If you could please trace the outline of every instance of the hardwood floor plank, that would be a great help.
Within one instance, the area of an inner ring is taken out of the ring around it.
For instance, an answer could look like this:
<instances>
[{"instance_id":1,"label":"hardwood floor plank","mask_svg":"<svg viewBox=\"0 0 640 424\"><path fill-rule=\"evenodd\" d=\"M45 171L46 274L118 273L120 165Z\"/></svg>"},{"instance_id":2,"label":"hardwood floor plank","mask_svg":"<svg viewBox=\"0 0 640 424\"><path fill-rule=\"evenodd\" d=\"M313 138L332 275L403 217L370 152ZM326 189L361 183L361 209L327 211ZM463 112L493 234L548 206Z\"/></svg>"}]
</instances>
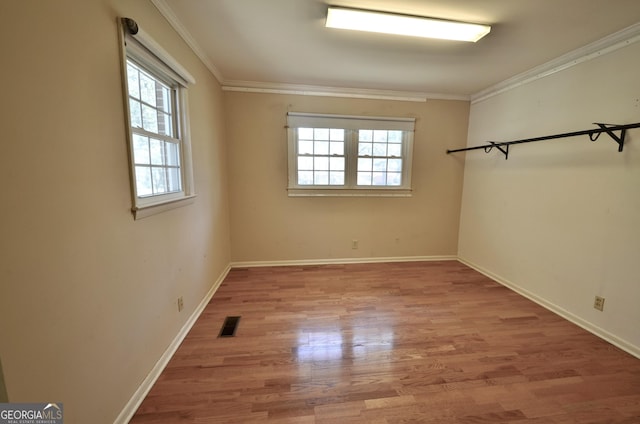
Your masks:
<instances>
[{"instance_id":1,"label":"hardwood floor plank","mask_svg":"<svg viewBox=\"0 0 640 424\"><path fill-rule=\"evenodd\" d=\"M531 424L606 423L623 424L640 423L640 361L582 329L456 261L232 269L130 422L141 424L178 423L289 423L293 424L506 423ZM217 338L226 316L242 316L234 337Z\"/></svg>"}]
</instances>

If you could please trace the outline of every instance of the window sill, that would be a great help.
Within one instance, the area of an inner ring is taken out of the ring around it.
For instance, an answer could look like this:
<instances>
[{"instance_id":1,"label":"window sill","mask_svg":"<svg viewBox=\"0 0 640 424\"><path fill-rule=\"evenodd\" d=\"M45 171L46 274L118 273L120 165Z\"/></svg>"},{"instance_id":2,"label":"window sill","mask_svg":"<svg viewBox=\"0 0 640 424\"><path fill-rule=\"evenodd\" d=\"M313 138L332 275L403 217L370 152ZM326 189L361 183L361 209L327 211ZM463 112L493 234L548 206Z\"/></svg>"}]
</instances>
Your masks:
<instances>
[{"instance_id":1,"label":"window sill","mask_svg":"<svg viewBox=\"0 0 640 424\"><path fill-rule=\"evenodd\" d=\"M132 209L135 221L141 219L167 211L173 209L189 205L195 202L196 194L175 199L156 203L152 203L134 207Z\"/></svg>"},{"instance_id":2,"label":"window sill","mask_svg":"<svg viewBox=\"0 0 640 424\"><path fill-rule=\"evenodd\" d=\"M412 197L412 189L328 189L306 188L288 188L288 196L291 197Z\"/></svg>"}]
</instances>

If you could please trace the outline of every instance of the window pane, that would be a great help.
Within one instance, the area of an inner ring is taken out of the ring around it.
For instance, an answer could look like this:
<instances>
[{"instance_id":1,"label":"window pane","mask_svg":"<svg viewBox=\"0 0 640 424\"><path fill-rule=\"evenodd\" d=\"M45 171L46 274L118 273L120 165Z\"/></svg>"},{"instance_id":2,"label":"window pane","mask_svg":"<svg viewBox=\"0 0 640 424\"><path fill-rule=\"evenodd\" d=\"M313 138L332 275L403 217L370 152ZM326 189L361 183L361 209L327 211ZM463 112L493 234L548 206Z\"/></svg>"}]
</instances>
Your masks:
<instances>
[{"instance_id":1,"label":"window pane","mask_svg":"<svg viewBox=\"0 0 640 424\"><path fill-rule=\"evenodd\" d=\"M298 157L298 169L301 170L313 170L313 157Z\"/></svg>"},{"instance_id":2,"label":"window pane","mask_svg":"<svg viewBox=\"0 0 640 424\"><path fill-rule=\"evenodd\" d=\"M300 140L298 143L298 154L313 154L313 141L305 140Z\"/></svg>"},{"instance_id":3,"label":"window pane","mask_svg":"<svg viewBox=\"0 0 640 424\"><path fill-rule=\"evenodd\" d=\"M385 159L374 159L373 162L373 170L376 171L386 171L387 169L387 160Z\"/></svg>"},{"instance_id":4,"label":"window pane","mask_svg":"<svg viewBox=\"0 0 640 424\"><path fill-rule=\"evenodd\" d=\"M345 169L345 159L342 157L334 157L330 158L330 170L337 171L344 171Z\"/></svg>"},{"instance_id":5,"label":"window pane","mask_svg":"<svg viewBox=\"0 0 640 424\"><path fill-rule=\"evenodd\" d=\"M313 132L314 134L313 128L298 128L298 138L300 139L309 140L313 140Z\"/></svg>"},{"instance_id":6,"label":"window pane","mask_svg":"<svg viewBox=\"0 0 640 424\"><path fill-rule=\"evenodd\" d=\"M157 167L152 167L153 189L154 194L159 194L167 192L167 186L166 181L165 168Z\"/></svg>"},{"instance_id":7,"label":"window pane","mask_svg":"<svg viewBox=\"0 0 640 424\"><path fill-rule=\"evenodd\" d=\"M174 166L180 166L180 162L179 149L177 144L173 143L167 143L165 144L167 159L167 165Z\"/></svg>"},{"instance_id":8,"label":"window pane","mask_svg":"<svg viewBox=\"0 0 640 424\"><path fill-rule=\"evenodd\" d=\"M150 158L149 143L148 138L137 134L133 134L134 163L139 164L150 164Z\"/></svg>"},{"instance_id":9,"label":"window pane","mask_svg":"<svg viewBox=\"0 0 640 424\"><path fill-rule=\"evenodd\" d=\"M332 185L344 185L344 172L332 172L334 171L330 172L330 179L329 184Z\"/></svg>"},{"instance_id":10,"label":"window pane","mask_svg":"<svg viewBox=\"0 0 640 424\"><path fill-rule=\"evenodd\" d=\"M169 136L173 136L172 132L172 128L171 115L166 114L162 112L158 112L158 118L159 116L158 122L159 126L158 130L158 134L168 135Z\"/></svg>"},{"instance_id":11,"label":"window pane","mask_svg":"<svg viewBox=\"0 0 640 424\"><path fill-rule=\"evenodd\" d=\"M374 130L373 139L374 142L382 142L386 143L387 141L387 131L385 130Z\"/></svg>"},{"instance_id":12,"label":"window pane","mask_svg":"<svg viewBox=\"0 0 640 424\"><path fill-rule=\"evenodd\" d=\"M387 154L387 144L378 143L374 143L373 146L373 155L376 156L386 156Z\"/></svg>"},{"instance_id":13,"label":"window pane","mask_svg":"<svg viewBox=\"0 0 640 424\"><path fill-rule=\"evenodd\" d=\"M387 176L387 185L392 186L400 186L402 181L401 180L401 173L388 173Z\"/></svg>"},{"instance_id":14,"label":"window pane","mask_svg":"<svg viewBox=\"0 0 640 424\"><path fill-rule=\"evenodd\" d=\"M330 154L333 155L344 155L344 142L331 142L330 145Z\"/></svg>"},{"instance_id":15,"label":"window pane","mask_svg":"<svg viewBox=\"0 0 640 424\"><path fill-rule=\"evenodd\" d=\"M388 163L387 168L388 171L401 172L402 170L402 159L389 159L387 163Z\"/></svg>"},{"instance_id":16,"label":"window pane","mask_svg":"<svg viewBox=\"0 0 640 424\"><path fill-rule=\"evenodd\" d=\"M164 164L164 151L163 153L164 142L159 140L151 139L150 142L150 151L151 163L156 165L160 165ZM155 178L154 181L155 183Z\"/></svg>"},{"instance_id":17,"label":"window pane","mask_svg":"<svg viewBox=\"0 0 640 424\"><path fill-rule=\"evenodd\" d=\"M158 133L158 118L157 113L155 109L143 104L142 107L142 111L143 123L142 127L146 130L151 132Z\"/></svg>"},{"instance_id":18,"label":"window pane","mask_svg":"<svg viewBox=\"0 0 640 424\"><path fill-rule=\"evenodd\" d=\"M402 148L401 144L389 144L388 147L388 156L390 156L401 157L402 153Z\"/></svg>"},{"instance_id":19,"label":"window pane","mask_svg":"<svg viewBox=\"0 0 640 424\"><path fill-rule=\"evenodd\" d=\"M314 169L316 170L320 170L324 171L329 169L329 158L327 157L315 157L314 160Z\"/></svg>"},{"instance_id":20,"label":"window pane","mask_svg":"<svg viewBox=\"0 0 640 424\"><path fill-rule=\"evenodd\" d=\"M344 129L330 129L330 139L333 141L343 141L344 139Z\"/></svg>"},{"instance_id":21,"label":"window pane","mask_svg":"<svg viewBox=\"0 0 640 424\"><path fill-rule=\"evenodd\" d=\"M357 184L360 185L371 185L371 181L372 176L370 172L358 172L357 179Z\"/></svg>"},{"instance_id":22,"label":"window pane","mask_svg":"<svg viewBox=\"0 0 640 424\"><path fill-rule=\"evenodd\" d=\"M158 104L158 108L168 114L172 113L171 112L171 89L165 86L161 86L161 90L159 99Z\"/></svg>"},{"instance_id":23,"label":"window pane","mask_svg":"<svg viewBox=\"0 0 640 424\"><path fill-rule=\"evenodd\" d=\"M127 82L128 94L132 97L139 99L140 98L139 81L139 73L138 69L129 62L127 64Z\"/></svg>"},{"instance_id":24,"label":"window pane","mask_svg":"<svg viewBox=\"0 0 640 424\"><path fill-rule=\"evenodd\" d=\"M178 168L167 168L168 191L173 192L181 191L180 173Z\"/></svg>"},{"instance_id":25,"label":"window pane","mask_svg":"<svg viewBox=\"0 0 640 424\"><path fill-rule=\"evenodd\" d=\"M391 143L401 143L402 141L402 131L388 131L388 142Z\"/></svg>"},{"instance_id":26,"label":"window pane","mask_svg":"<svg viewBox=\"0 0 640 424\"><path fill-rule=\"evenodd\" d=\"M142 118L140 104L137 100L130 99L129 102L131 125L134 128L142 128Z\"/></svg>"},{"instance_id":27,"label":"window pane","mask_svg":"<svg viewBox=\"0 0 640 424\"><path fill-rule=\"evenodd\" d=\"M359 156L371 156L373 152L373 145L370 143L359 143L359 148L358 146L359 152Z\"/></svg>"},{"instance_id":28,"label":"window pane","mask_svg":"<svg viewBox=\"0 0 640 424\"><path fill-rule=\"evenodd\" d=\"M298 184L301 185L313 185L313 171L299 171L298 174Z\"/></svg>"},{"instance_id":29,"label":"window pane","mask_svg":"<svg viewBox=\"0 0 640 424\"><path fill-rule=\"evenodd\" d=\"M373 172L372 181L372 185L386 185L386 173L384 172Z\"/></svg>"},{"instance_id":30,"label":"window pane","mask_svg":"<svg viewBox=\"0 0 640 424\"><path fill-rule=\"evenodd\" d=\"M139 166L135 166L136 173L136 186L137 196L147 196L152 194L151 171L149 167Z\"/></svg>"},{"instance_id":31,"label":"window pane","mask_svg":"<svg viewBox=\"0 0 640 424\"><path fill-rule=\"evenodd\" d=\"M329 129L321 128L317 128L315 129L314 130L314 139L319 140L329 140Z\"/></svg>"},{"instance_id":32,"label":"window pane","mask_svg":"<svg viewBox=\"0 0 640 424\"><path fill-rule=\"evenodd\" d=\"M155 80L145 73L141 71L140 76L140 85L141 93L140 91L142 101L147 103L153 106L156 106L156 85Z\"/></svg>"},{"instance_id":33,"label":"window pane","mask_svg":"<svg viewBox=\"0 0 640 424\"><path fill-rule=\"evenodd\" d=\"M314 184L319 185L328 185L329 181L329 173L326 171L316 171L314 174Z\"/></svg>"},{"instance_id":34,"label":"window pane","mask_svg":"<svg viewBox=\"0 0 640 424\"><path fill-rule=\"evenodd\" d=\"M369 141L369 142L373 140L373 131L371 130L359 130L359 141Z\"/></svg>"},{"instance_id":35,"label":"window pane","mask_svg":"<svg viewBox=\"0 0 640 424\"><path fill-rule=\"evenodd\" d=\"M359 158L358 161L358 171L371 171L372 169L372 159L368 158Z\"/></svg>"},{"instance_id":36,"label":"window pane","mask_svg":"<svg viewBox=\"0 0 640 424\"><path fill-rule=\"evenodd\" d=\"M320 141L316 141L314 144L314 154L317 155L328 155L329 153L329 144L328 142Z\"/></svg>"}]
</instances>

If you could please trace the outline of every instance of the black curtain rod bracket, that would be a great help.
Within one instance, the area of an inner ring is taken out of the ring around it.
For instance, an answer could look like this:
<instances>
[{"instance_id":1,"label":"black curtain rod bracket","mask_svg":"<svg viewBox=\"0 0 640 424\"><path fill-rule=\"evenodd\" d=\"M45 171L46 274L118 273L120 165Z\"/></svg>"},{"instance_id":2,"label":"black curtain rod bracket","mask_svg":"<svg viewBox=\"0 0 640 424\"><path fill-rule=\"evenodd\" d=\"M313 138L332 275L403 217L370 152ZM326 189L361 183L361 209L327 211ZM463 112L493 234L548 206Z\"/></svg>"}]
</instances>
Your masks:
<instances>
[{"instance_id":1,"label":"black curtain rod bracket","mask_svg":"<svg viewBox=\"0 0 640 424\"><path fill-rule=\"evenodd\" d=\"M505 155L505 160L508 159L510 145L527 143L578 136L584 135L588 135L591 141L595 142L599 138L602 133L605 133L613 139L618 145L618 151L622 153L627 130L634 128L640 128L640 123L621 125L615 125L600 123L593 123L600 128L552 135L511 141L503 142L496 142L490 141L485 145L456 149L451 149L446 151L447 154L466 151L483 149L487 154L495 148ZM614 132L620 131L619 136Z\"/></svg>"}]
</instances>

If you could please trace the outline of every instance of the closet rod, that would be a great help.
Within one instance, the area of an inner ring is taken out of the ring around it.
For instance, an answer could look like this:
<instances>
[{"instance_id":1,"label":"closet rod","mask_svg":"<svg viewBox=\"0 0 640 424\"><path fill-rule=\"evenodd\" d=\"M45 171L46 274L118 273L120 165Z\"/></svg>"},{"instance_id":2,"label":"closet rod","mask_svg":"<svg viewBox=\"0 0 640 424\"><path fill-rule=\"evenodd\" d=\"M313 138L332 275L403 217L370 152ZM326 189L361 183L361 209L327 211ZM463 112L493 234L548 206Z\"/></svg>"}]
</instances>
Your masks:
<instances>
[{"instance_id":1,"label":"closet rod","mask_svg":"<svg viewBox=\"0 0 640 424\"><path fill-rule=\"evenodd\" d=\"M504 142L488 142L489 144L478 146L456 149L447 150L447 154L458 152L482 149L488 153L495 147L505 155L505 159L508 159L509 147L510 145L534 142L585 135L589 135L590 141L596 141L599 137L601 133L607 133L618 145L618 152L622 152L627 129L640 128L640 123L621 125L614 125L599 123L593 123L601 128L599 128L551 135ZM621 131L619 136L614 133L614 131ZM501 148L505 145L506 149Z\"/></svg>"}]
</instances>

